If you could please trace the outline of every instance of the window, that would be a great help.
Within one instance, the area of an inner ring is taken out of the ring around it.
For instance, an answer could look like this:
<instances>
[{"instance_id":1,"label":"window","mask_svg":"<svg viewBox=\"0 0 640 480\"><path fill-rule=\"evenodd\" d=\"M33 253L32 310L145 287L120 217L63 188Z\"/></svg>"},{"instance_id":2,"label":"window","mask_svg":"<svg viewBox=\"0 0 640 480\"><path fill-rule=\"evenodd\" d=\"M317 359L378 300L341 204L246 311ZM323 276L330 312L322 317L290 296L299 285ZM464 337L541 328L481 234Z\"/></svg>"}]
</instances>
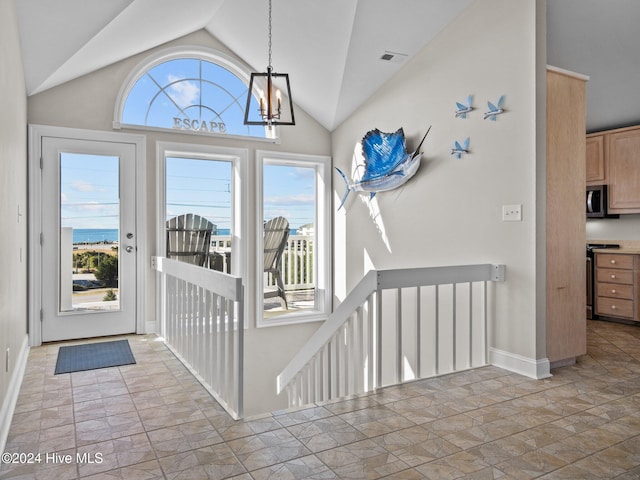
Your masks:
<instances>
[{"instance_id":1,"label":"window","mask_svg":"<svg viewBox=\"0 0 640 480\"><path fill-rule=\"evenodd\" d=\"M249 73L230 58L218 52L194 47L188 50L169 50L147 60L132 72L120 91L115 117L114 128L125 126L142 128L163 129L201 135L247 136L257 138L267 138L268 131L262 126L249 126L243 124L248 88Z\"/></svg>"},{"instance_id":2,"label":"window","mask_svg":"<svg viewBox=\"0 0 640 480\"><path fill-rule=\"evenodd\" d=\"M245 174L247 151L242 149L201 146L158 142L158 175L159 200L158 251L169 257L239 276L245 276L246 260L245 243L240 241L243 237L243 209L246 204L242 196L246 194L242 187L241 177ZM192 258L185 253L168 254L169 247L180 243L172 242L173 231L181 229L185 222L189 222L197 216L197 226L190 229L209 231L208 246L203 251L206 255Z\"/></svg>"},{"instance_id":3,"label":"window","mask_svg":"<svg viewBox=\"0 0 640 480\"><path fill-rule=\"evenodd\" d=\"M173 156L166 156L165 224L167 231L167 256L227 273L231 273L232 231L232 161L213 158L208 159ZM184 242L184 228L189 228L191 233L190 243L196 244L196 248L190 248L191 252L178 251ZM197 248L197 244L201 244L203 248Z\"/></svg>"},{"instance_id":4,"label":"window","mask_svg":"<svg viewBox=\"0 0 640 480\"><path fill-rule=\"evenodd\" d=\"M324 319L330 310L329 218L329 200L330 162L328 157L264 152L258 152L258 233L262 241L258 240L258 293L257 313L259 326Z\"/></svg>"}]
</instances>

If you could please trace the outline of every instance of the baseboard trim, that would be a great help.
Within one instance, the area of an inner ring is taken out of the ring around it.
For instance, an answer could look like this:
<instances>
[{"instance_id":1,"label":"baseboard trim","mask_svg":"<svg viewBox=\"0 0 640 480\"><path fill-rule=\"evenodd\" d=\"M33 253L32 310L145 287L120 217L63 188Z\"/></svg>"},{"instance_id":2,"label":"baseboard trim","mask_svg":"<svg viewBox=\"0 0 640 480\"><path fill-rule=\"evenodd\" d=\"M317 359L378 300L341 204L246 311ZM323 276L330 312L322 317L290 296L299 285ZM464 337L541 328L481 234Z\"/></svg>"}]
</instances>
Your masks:
<instances>
[{"instance_id":1,"label":"baseboard trim","mask_svg":"<svg viewBox=\"0 0 640 480\"><path fill-rule=\"evenodd\" d=\"M549 360L546 358L539 360L533 359L494 348L489 348L489 363L500 368L532 378L537 379L542 379L551 377Z\"/></svg>"},{"instance_id":2,"label":"baseboard trim","mask_svg":"<svg viewBox=\"0 0 640 480\"><path fill-rule=\"evenodd\" d=\"M145 334L156 333L154 334L159 334L158 331L158 327L157 322L153 321L146 321L145 324Z\"/></svg>"},{"instance_id":3,"label":"baseboard trim","mask_svg":"<svg viewBox=\"0 0 640 480\"><path fill-rule=\"evenodd\" d=\"M8 389L0 409L0 452L4 452L9 431L13 415L18 398L21 385L26 367L29 350L29 336L25 335L16 360L16 364L9 383Z\"/></svg>"}]
</instances>

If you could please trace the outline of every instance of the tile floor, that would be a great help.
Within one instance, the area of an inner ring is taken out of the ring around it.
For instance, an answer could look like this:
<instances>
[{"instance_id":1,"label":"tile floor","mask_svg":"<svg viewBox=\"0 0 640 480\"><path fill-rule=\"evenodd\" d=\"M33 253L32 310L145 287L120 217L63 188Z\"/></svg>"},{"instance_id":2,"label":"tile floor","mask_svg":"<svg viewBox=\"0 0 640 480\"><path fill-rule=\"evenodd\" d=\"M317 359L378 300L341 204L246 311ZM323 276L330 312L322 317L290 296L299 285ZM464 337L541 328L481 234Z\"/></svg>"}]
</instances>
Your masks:
<instances>
[{"instance_id":1,"label":"tile floor","mask_svg":"<svg viewBox=\"0 0 640 480\"><path fill-rule=\"evenodd\" d=\"M640 327L589 321L588 330L589 351L576 365L555 370L553 378L537 381L490 367L389 388L372 394L235 422L215 402L162 344L150 336L128 336L138 365L53 376L58 344L32 349L6 447L7 452L41 455L35 463L0 465L0 478L39 479L242 479L444 479L463 478L482 479L599 479L603 478L640 479Z\"/></svg>"}]
</instances>

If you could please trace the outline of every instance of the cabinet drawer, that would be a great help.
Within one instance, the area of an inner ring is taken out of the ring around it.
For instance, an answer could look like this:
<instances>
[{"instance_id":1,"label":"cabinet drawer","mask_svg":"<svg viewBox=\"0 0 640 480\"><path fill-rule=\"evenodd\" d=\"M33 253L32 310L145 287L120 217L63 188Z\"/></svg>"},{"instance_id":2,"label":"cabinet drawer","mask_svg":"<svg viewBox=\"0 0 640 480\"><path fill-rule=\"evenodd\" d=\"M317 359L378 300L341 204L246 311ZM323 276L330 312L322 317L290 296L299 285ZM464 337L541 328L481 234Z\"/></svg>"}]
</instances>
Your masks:
<instances>
[{"instance_id":1,"label":"cabinet drawer","mask_svg":"<svg viewBox=\"0 0 640 480\"><path fill-rule=\"evenodd\" d=\"M624 299L633 300L633 286L631 285L620 284L610 283L597 283L597 296L602 297L619 298Z\"/></svg>"},{"instance_id":2,"label":"cabinet drawer","mask_svg":"<svg viewBox=\"0 0 640 480\"><path fill-rule=\"evenodd\" d=\"M633 269L633 255L615 254L597 254L596 259L596 266L606 268Z\"/></svg>"},{"instance_id":3,"label":"cabinet drawer","mask_svg":"<svg viewBox=\"0 0 640 480\"><path fill-rule=\"evenodd\" d=\"M597 297L597 313L601 315L622 317L629 318L633 318L633 301L629 300L619 299L604 297Z\"/></svg>"},{"instance_id":4,"label":"cabinet drawer","mask_svg":"<svg viewBox=\"0 0 640 480\"><path fill-rule=\"evenodd\" d=\"M596 272L597 281L604 283L611 283L624 284L633 285L633 271L629 270L624 270L608 269L598 268Z\"/></svg>"}]
</instances>

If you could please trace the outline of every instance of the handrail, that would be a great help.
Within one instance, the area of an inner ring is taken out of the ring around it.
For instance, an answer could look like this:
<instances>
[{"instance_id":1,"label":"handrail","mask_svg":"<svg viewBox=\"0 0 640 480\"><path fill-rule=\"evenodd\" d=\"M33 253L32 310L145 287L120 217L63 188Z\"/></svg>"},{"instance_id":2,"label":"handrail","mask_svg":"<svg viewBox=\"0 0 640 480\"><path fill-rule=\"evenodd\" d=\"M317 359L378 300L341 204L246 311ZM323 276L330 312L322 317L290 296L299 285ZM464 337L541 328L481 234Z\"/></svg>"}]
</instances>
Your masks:
<instances>
[{"instance_id":1,"label":"handrail","mask_svg":"<svg viewBox=\"0 0 640 480\"><path fill-rule=\"evenodd\" d=\"M230 300L240 302L243 297L243 293L242 278L229 275L215 270L199 267L188 263L182 262L164 257L152 257L152 268L158 271L181 279L204 288L220 295Z\"/></svg>"},{"instance_id":2,"label":"handrail","mask_svg":"<svg viewBox=\"0 0 640 480\"><path fill-rule=\"evenodd\" d=\"M162 333L167 346L226 410L235 420L243 416L244 343L244 290L242 278L164 257L152 257L152 267L162 275L162 305L160 314L162 319Z\"/></svg>"},{"instance_id":3,"label":"handrail","mask_svg":"<svg viewBox=\"0 0 640 480\"><path fill-rule=\"evenodd\" d=\"M377 291L393 288L402 288L484 281L504 281L505 265L481 264L475 265L440 267L430 267L407 269L370 270L322 325L292 359L277 377L277 392L281 393L294 378L332 338L356 310L361 305L373 294Z\"/></svg>"}]
</instances>

